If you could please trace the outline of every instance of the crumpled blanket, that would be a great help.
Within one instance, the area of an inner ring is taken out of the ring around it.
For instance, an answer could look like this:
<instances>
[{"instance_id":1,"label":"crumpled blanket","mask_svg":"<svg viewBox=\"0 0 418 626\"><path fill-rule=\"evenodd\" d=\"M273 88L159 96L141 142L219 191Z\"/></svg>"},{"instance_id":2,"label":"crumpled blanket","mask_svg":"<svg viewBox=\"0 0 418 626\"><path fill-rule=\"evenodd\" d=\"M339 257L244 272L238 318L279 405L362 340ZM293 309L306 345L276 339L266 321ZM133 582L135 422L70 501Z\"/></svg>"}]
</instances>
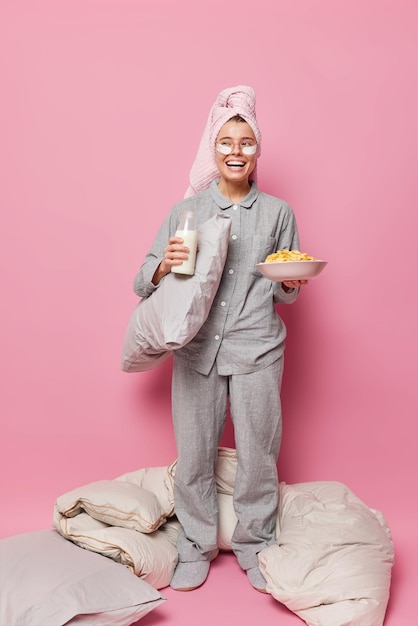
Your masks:
<instances>
[{"instance_id":1,"label":"crumpled blanket","mask_svg":"<svg viewBox=\"0 0 418 626\"><path fill-rule=\"evenodd\" d=\"M276 543L259 553L260 568L267 581L267 592L311 626L382 626L389 598L394 552L390 530L383 515L365 504L344 484L334 481L318 481L291 485L280 483L280 502L277 513ZM175 516L173 481L176 467L175 461L171 466L141 469L110 480L103 480L80 487L57 498L54 509L53 525L66 538L82 547L102 554L124 564L140 577L158 589L168 586L178 559L176 544L180 526ZM231 550L231 539L237 521L233 506L233 493L236 471L236 451L229 448L219 448L215 471L218 495L218 545L221 550Z\"/></svg>"},{"instance_id":2,"label":"crumpled blanket","mask_svg":"<svg viewBox=\"0 0 418 626\"><path fill-rule=\"evenodd\" d=\"M174 517L173 471L175 467L174 463L167 467L146 468L125 474L113 480L102 480L79 487L58 497L54 506L53 525L63 536L81 547L97 552L125 565L136 574L158 590L169 585L178 557L176 547L179 525Z\"/></svg>"}]
</instances>

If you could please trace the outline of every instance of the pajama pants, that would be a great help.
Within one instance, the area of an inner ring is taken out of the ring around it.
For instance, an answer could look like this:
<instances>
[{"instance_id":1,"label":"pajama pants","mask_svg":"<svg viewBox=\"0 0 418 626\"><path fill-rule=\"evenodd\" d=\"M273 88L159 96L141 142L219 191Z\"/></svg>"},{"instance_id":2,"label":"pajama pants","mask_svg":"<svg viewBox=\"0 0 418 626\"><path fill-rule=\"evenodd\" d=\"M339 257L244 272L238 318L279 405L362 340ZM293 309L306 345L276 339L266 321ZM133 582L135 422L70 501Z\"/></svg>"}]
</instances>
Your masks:
<instances>
[{"instance_id":1,"label":"pajama pants","mask_svg":"<svg viewBox=\"0 0 418 626\"><path fill-rule=\"evenodd\" d=\"M237 455L237 472L233 499L235 512L238 520L232 539L232 548L241 567L245 570L258 565L258 552L275 541L276 516L278 501L277 460L280 446L282 429L280 391L283 367L283 356L268 367L248 374L224 376L217 374L216 363L207 376L190 369L181 359L175 359L172 390L173 420L178 456L174 484L175 510L182 527L178 541L179 561L185 562L208 559L212 550L217 548L218 509L214 471L218 446L225 425L228 397L234 430Z\"/></svg>"}]
</instances>

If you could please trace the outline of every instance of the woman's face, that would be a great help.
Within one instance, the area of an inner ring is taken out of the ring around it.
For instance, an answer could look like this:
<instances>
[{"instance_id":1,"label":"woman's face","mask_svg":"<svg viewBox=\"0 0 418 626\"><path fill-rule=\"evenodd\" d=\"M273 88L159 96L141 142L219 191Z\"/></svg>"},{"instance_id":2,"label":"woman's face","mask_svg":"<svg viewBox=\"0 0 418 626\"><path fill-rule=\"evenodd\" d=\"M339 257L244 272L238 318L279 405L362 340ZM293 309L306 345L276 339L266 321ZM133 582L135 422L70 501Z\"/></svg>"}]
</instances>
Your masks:
<instances>
[{"instance_id":1,"label":"woman's face","mask_svg":"<svg viewBox=\"0 0 418 626\"><path fill-rule=\"evenodd\" d=\"M228 182L241 183L247 181L255 167L257 158L257 145L255 136L249 124L245 122L228 121L222 126L217 137L215 149L217 167L220 173L221 178ZM228 147L232 149L229 154L224 154Z\"/></svg>"}]
</instances>

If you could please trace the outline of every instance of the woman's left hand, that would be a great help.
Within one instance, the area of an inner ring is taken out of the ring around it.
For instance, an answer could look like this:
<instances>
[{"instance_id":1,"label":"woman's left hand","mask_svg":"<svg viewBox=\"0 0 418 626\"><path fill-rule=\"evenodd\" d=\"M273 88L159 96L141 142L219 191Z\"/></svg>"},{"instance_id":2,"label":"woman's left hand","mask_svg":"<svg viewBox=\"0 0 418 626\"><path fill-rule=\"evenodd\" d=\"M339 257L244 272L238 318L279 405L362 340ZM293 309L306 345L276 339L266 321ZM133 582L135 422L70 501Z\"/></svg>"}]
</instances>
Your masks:
<instances>
[{"instance_id":1,"label":"woman's left hand","mask_svg":"<svg viewBox=\"0 0 418 626\"><path fill-rule=\"evenodd\" d=\"M290 280L288 281L283 281L283 286L288 288L289 289L294 289L300 287L300 286L308 283L308 281L306 280Z\"/></svg>"}]
</instances>

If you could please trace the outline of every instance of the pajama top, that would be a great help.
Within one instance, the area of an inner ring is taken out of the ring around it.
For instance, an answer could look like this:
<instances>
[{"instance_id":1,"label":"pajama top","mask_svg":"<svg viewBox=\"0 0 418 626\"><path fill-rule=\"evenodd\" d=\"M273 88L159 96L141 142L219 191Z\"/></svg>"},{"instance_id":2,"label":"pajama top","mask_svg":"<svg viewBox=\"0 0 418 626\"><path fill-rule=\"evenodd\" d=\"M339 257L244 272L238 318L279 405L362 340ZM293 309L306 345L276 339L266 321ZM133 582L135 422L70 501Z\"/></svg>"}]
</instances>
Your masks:
<instances>
[{"instance_id":1,"label":"pajama top","mask_svg":"<svg viewBox=\"0 0 418 626\"><path fill-rule=\"evenodd\" d=\"M299 239L294 213L286 202L260 191L255 182L251 182L251 188L247 196L235 205L219 191L216 179L207 189L196 195L181 201L174 206L162 225L134 281L134 290L137 295L148 298L158 287L151 282L153 276L164 255L164 251L169 239L177 230L181 212L186 209L195 210L198 226L221 211L231 217L231 230L227 256L219 287L207 319L196 336L184 347L175 351L175 358L185 360L188 366L203 374L208 374L215 362L219 375L245 374L267 367L279 358L284 351L286 331L285 326L276 310L275 304L290 304L298 297L299 288L286 292L280 283L274 283L264 277L256 268L256 264L265 260L266 256L280 249L299 249Z\"/></svg>"}]
</instances>

